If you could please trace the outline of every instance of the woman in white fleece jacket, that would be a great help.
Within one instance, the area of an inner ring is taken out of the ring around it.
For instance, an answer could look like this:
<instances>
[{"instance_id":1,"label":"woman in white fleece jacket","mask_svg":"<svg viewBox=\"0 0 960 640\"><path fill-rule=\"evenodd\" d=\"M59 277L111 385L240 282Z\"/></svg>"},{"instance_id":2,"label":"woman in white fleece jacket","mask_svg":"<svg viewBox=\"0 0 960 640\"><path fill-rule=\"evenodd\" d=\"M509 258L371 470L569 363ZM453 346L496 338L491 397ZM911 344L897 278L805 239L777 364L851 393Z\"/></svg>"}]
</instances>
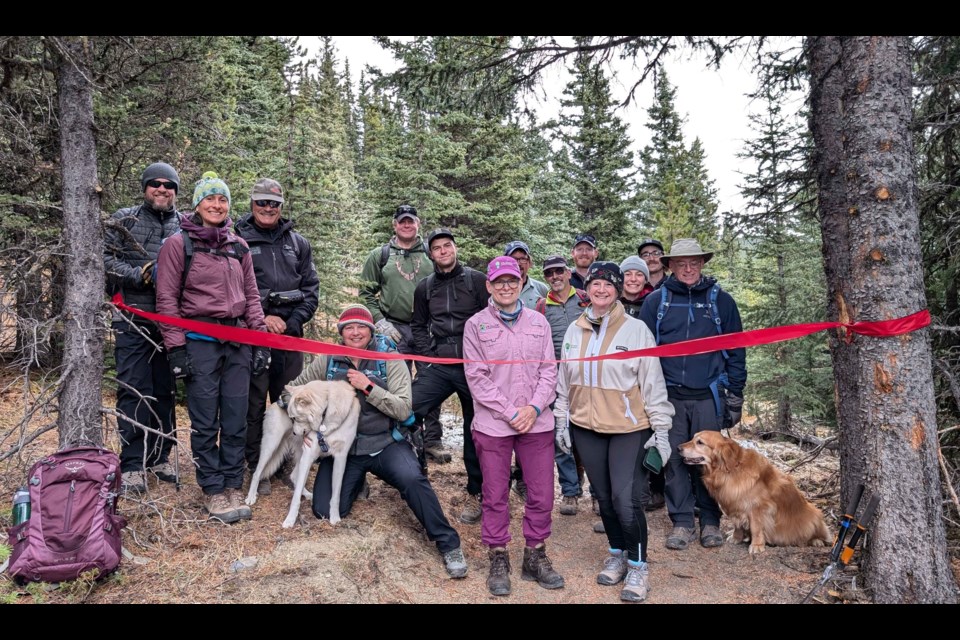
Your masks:
<instances>
[{"instance_id":1,"label":"woman in white fleece jacket","mask_svg":"<svg viewBox=\"0 0 960 640\"><path fill-rule=\"evenodd\" d=\"M614 585L624 581L620 599L628 601L644 601L649 587L646 559L647 529L644 507L649 497L648 471L643 465L645 450L655 446L664 462L671 456L668 436L674 410L668 399L659 359L654 357L587 362L562 362L559 371L555 409L557 446L566 451L575 442L599 504L610 552L597 579L599 584ZM564 360L631 351L655 346L655 339L644 323L627 315L618 299L622 293L623 277L618 265L612 262L596 262L591 265L585 285L592 303L578 319L569 326L564 337L561 356Z\"/></svg>"}]
</instances>

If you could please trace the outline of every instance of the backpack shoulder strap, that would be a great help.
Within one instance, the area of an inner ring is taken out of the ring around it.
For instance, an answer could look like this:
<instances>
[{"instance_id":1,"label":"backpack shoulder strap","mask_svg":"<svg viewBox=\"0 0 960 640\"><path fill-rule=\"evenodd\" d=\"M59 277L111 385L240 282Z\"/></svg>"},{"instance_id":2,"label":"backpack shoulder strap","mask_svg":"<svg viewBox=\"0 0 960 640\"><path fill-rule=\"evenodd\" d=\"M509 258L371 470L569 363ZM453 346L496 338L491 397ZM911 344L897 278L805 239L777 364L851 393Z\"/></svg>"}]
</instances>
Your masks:
<instances>
[{"instance_id":1,"label":"backpack shoulder strap","mask_svg":"<svg viewBox=\"0 0 960 640\"><path fill-rule=\"evenodd\" d=\"M709 309L718 335L722 335L723 332L721 319L717 302L718 296L721 289L719 284L714 284L709 295ZM729 357L727 350L720 350L725 362Z\"/></svg>"},{"instance_id":2,"label":"backpack shoulder strap","mask_svg":"<svg viewBox=\"0 0 960 640\"><path fill-rule=\"evenodd\" d=\"M657 311L655 331L655 341L657 345L661 344L660 330L661 322L672 301L672 296L666 287L660 287L660 300Z\"/></svg>"},{"instance_id":3,"label":"backpack shoulder strap","mask_svg":"<svg viewBox=\"0 0 960 640\"><path fill-rule=\"evenodd\" d=\"M428 306L432 295L432 290L435 280L435 273L430 273L425 280L426 284L425 286L426 290L426 301Z\"/></svg>"},{"instance_id":4,"label":"backpack shoulder strap","mask_svg":"<svg viewBox=\"0 0 960 640\"><path fill-rule=\"evenodd\" d=\"M192 261L194 250L193 242L188 233L181 231L179 232L183 238L184 256L184 263L182 273L181 284L180 289L182 294L185 287L187 277Z\"/></svg>"},{"instance_id":5,"label":"backpack shoulder strap","mask_svg":"<svg viewBox=\"0 0 960 640\"><path fill-rule=\"evenodd\" d=\"M536 301L535 308L536 311L544 315L546 310L546 297L541 297Z\"/></svg>"},{"instance_id":6,"label":"backpack shoulder strap","mask_svg":"<svg viewBox=\"0 0 960 640\"><path fill-rule=\"evenodd\" d=\"M382 245L380 255L379 264L381 271L385 268L389 260L390 247L389 243L385 243L387 244Z\"/></svg>"}]
</instances>

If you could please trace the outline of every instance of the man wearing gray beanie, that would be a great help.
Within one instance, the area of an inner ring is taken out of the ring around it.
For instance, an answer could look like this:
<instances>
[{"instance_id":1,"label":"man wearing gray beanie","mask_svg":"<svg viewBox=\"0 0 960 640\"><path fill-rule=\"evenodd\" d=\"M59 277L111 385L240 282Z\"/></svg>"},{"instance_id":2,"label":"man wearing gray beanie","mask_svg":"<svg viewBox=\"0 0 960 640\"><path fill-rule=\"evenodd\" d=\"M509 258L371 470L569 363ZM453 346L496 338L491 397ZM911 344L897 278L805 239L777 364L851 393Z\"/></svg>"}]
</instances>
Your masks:
<instances>
[{"instance_id":1,"label":"man wearing gray beanie","mask_svg":"<svg viewBox=\"0 0 960 640\"><path fill-rule=\"evenodd\" d=\"M146 490L146 469L162 481L177 482L174 466L168 461L174 437L175 388L166 353L154 347L163 343L156 323L114 310L113 329L115 337L115 356L118 384L116 406L121 416L118 420L121 448L122 489L126 492L141 493ZM144 203L116 211L107 224L103 257L109 295L120 293L128 305L149 312L157 310L154 278L156 261L162 241L180 231L176 201L180 180L176 170L167 163L158 162L148 166L140 176ZM163 437L135 426L134 421L171 437Z\"/></svg>"}]
</instances>

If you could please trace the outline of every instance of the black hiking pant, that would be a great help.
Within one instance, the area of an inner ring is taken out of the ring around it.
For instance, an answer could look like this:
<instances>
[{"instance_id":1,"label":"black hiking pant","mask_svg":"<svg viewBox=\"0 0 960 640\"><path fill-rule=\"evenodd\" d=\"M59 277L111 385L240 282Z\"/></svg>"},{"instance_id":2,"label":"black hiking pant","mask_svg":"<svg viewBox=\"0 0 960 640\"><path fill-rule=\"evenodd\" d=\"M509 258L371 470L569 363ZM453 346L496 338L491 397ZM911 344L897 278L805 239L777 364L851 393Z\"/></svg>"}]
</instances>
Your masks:
<instances>
[{"instance_id":1,"label":"black hiking pant","mask_svg":"<svg viewBox=\"0 0 960 640\"><path fill-rule=\"evenodd\" d=\"M301 352L271 349L271 364L267 371L256 377L251 376L246 417L246 446L245 455L247 466L251 472L255 470L259 461L264 416L266 410L268 393L270 403L276 402L287 384L298 376L303 368L303 356Z\"/></svg>"},{"instance_id":2,"label":"black hiking pant","mask_svg":"<svg viewBox=\"0 0 960 640\"><path fill-rule=\"evenodd\" d=\"M641 464L645 453L643 446L652 434L650 428L628 433L608 434L598 433L571 423L571 434L582 459L591 487L595 487L595 493L610 548L626 551L629 560L645 562L647 557L648 528L645 513L645 507L649 500L649 485L648 470Z\"/></svg>"},{"instance_id":3,"label":"black hiking pant","mask_svg":"<svg viewBox=\"0 0 960 640\"><path fill-rule=\"evenodd\" d=\"M197 482L206 496L221 493L228 488L241 489L244 474L245 422L249 391L252 348L248 345L187 339L186 347L193 374L187 378L188 409L191 421L191 443Z\"/></svg>"},{"instance_id":4,"label":"black hiking pant","mask_svg":"<svg viewBox=\"0 0 960 640\"><path fill-rule=\"evenodd\" d=\"M450 524L443 512L436 494L429 481L422 471L412 448L405 442L393 442L376 455L352 455L348 457L341 486L340 509L341 519L349 513L362 487L367 471L397 489L440 552L445 553L461 546L459 534ZM313 490L312 511L317 518L328 518L332 489L333 457L322 457L320 461Z\"/></svg>"},{"instance_id":5,"label":"black hiking pant","mask_svg":"<svg viewBox=\"0 0 960 640\"><path fill-rule=\"evenodd\" d=\"M447 365L429 364L418 369L417 379L413 381L412 389L413 399L413 411L419 420L442 404L451 394L456 393L461 403L463 415L463 456L467 474L467 492L473 495L480 495L482 485L482 473L471 431L474 409L472 399L465 376L463 365ZM424 447L440 444L439 435L424 433Z\"/></svg>"},{"instance_id":6,"label":"black hiking pant","mask_svg":"<svg viewBox=\"0 0 960 640\"><path fill-rule=\"evenodd\" d=\"M439 444L442 437L442 424L440 420L441 408L438 406L424 417L423 423L424 423L423 429L424 441ZM409 323L404 323L389 317L388 319L397 329L403 337L397 347L399 352L403 354L412 354L416 353L413 349L413 340L412 331ZM407 361L408 368L413 372L413 361ZM427 365L420 362L417 366L417 372Z\"/></svg>"},{"instance_id":7,"label":"black hiking pant","mask_svg":"<svg viewBox=\"0 0 960 640\"><path fill-rule=\"evenodd\" d=\"M674 526L694 529L694 505L698 506L701 527L720 524L721 511L715 500L710 496L703 483L700 466L685 465L679 452L679 445L691 440L694 434L700 431L720 431L721 427L720 420L716 414L716 405L712 398L694 400L669 398L675 409L672 426L669 432L669 440L672 451L669 463L665 467L665 497L669 516Z\"/></svg>"},{"instance_id":8,"label":"black hiking pant","mask_svg":"<svg viewBox=\"0 0 960 640\"><path fill-rule=\"evenodd\" d=\"M115 355L118 385L116 406L119 413L162 433L175 436L174 427L175 386L165 351L158 351L153 344L126 321L112 323L115 339ZM167 462L174 441L134 426L128 419L118 416L118 428L121 441L121 472L138 471ZM163 345L162 337L156 325L137 324L154 343ZM145 397L155 398L148 401Z\"/></svg>"}]
</instances>

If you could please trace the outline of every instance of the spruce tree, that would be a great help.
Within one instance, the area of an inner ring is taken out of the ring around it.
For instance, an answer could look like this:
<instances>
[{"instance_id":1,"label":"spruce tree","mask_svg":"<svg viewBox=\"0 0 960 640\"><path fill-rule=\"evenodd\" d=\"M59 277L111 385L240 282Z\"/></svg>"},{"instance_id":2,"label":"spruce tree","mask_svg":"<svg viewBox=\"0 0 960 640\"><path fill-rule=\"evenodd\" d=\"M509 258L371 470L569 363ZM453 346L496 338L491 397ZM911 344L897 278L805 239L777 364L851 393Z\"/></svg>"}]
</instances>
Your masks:
<instances>
[{"instance_id":1,"label":"spruce tree","mask_svg":"<svg viewBox=\"0 0 960 640\"><path fill-rule=\"evenodd\" d=\"M699 139L695 139L690 147L686 146L682 130L684 121L675 108L676 89L670 83L666 73L662 71L657 80L653 104L647 111L651 140L640 153L641 184L639 198L639 222L649 234L661 240L668 249L677 238L694 237L705 247L715 247L718 240L718 231L716 189L705 168L705 152Z\"/></svg>"},{"instance_id":2,"label":"spruce tree","mask_svg":"<svg viewBox=\"0 0 960 640\"><path fill-rule=\"evenodd\" d=\"M636 188L634 177L636 173L626 125L615 114L615 103L611 98L609 84L601 66L584 54L577 58L573 71L574 77L565 89L559 128L561 140L568 154L558 157L558 169L573 186L576 193L577 231L593 234L597 238L602 257L618 262L635 251L640 232L633 216Z\"/></svg>"}]
</instances>

